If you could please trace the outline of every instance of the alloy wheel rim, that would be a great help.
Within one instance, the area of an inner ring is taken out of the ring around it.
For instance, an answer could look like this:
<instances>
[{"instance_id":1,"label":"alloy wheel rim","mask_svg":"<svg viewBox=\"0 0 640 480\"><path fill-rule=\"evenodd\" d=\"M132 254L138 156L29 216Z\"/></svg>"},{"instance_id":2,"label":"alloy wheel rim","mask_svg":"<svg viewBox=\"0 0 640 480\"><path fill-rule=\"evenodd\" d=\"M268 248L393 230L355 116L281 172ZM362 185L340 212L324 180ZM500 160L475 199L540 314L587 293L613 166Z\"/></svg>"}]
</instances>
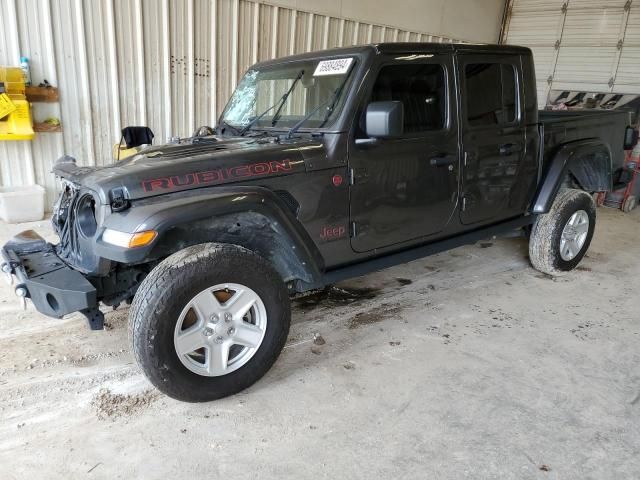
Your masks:
<instances>
[{"instance_id":1,"label":"alloy wheel rim","mask_svg":"<svg viewBox=\"0 0 640 480\"><path fill-rule=\"evenodd\" d=\"M570 217L562 232L560 242L560 252L561 258L565 261L570 261L576 258L585 244L589 229L589 217L586 211L582 210L578 210Z\"/></svg>"},{"instance_id":2,"label":"alloy wheel rim","mask_svg":"<svg viewBox=\"0 0 640 480\"><path fill-rule=\"evenodd\" d=\"M242 367L255 355L264 340L267 324L267 315L264 303L257 293L246 286L233 283L224 283L208 288L199 293L190 300L180 313L174 332L174 346L178 357L183 365L191 371L202 376L213 377L226 375Z\"/></svg>"}]
</instances>

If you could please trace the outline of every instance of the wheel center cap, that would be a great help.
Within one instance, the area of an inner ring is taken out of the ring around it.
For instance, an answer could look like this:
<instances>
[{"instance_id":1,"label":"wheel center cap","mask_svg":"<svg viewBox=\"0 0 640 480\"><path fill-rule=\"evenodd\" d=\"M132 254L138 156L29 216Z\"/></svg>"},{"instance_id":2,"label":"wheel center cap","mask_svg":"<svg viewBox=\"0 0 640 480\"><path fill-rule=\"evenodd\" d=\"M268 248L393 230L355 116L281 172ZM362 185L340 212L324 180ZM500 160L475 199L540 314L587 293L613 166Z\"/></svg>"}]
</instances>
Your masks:
<instances>
[{"instance_id":1,"label":"wheel center cap","mask_svg":"<svg viewBox=\"0 0 640 480\"><path fill-rule=\"evenodd\" d=\"M207 323L202 330L202 334L209 339L215 338L225 334L226 330L219 325L211 323Z\"/></svg>"},{"instance_id":2,"label":"wheel center cap","mask_svg":"<svg viewBox=\"0 0 640 480\"><path fill-rule=\"evenodd\" d=\"M236 332L235 326L228 324L218 324L208 323L204 328L202 333L210 340L220 339L220 337L225 338L232 337Z\"/></svg>"},{"instance_id":3,"label":"wheel center cap","mask_svg":"<svg viewBox=\"0 0 640 480\"><path fill-rule=\"evenodd\" d=\"M216 336L226 336L226 330L223 325L218 324L213 326L213 335Z\"/></svg>"}]
</instances>

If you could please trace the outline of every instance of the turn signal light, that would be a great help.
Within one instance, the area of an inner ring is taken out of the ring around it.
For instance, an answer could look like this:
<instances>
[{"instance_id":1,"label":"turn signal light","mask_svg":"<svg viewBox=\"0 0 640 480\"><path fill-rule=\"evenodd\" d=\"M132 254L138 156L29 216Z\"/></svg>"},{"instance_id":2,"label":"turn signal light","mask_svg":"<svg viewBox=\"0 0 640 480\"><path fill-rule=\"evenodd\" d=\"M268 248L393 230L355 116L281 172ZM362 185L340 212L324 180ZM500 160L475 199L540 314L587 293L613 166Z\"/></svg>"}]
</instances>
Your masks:
<instances>
[{"instance_id":1,"label":"turn signal light","mask_svg":"<svg viewBox=\"0 0 640 480\"><path fill-rule=\"evenodd\" d=\"M110 244L125 248L136 248L148 245L156 238L157 232L152 230L134 233L133 234L109 229L107 229L103 232L102 239L103 241Z\"/></svg>"},{"instance_id":2,"label":"turn signal light","mask_svg":"<svg viewBox=\"0 0 640 480\"><path fill-rule=\"evenodd\" d=\"M132 248L145 246L149 244L156 238L157 234L155 231L152 230L140 232L133 234L129 242L128 247Z\"/></svg>"}]
</instances>

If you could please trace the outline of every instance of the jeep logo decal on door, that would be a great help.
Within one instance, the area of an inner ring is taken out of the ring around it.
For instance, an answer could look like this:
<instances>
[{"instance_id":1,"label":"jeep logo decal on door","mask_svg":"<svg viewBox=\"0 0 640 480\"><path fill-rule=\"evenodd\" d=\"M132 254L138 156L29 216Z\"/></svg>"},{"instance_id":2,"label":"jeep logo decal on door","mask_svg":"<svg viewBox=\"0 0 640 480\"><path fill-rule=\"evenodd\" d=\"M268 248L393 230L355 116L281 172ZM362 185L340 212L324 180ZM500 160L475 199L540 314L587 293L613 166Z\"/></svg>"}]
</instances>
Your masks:
<instances>
[{"instance_id":1,"label":"jeep logo decal on door","mask_svg":"<svg viewBox=\"0 0 640 480\"><path fill-rule=\"evenodd\" d=\"M346 233L346 227L343 225L334 225L332 226L322 226L320 234L320 238L323 242L327 242L340 239L344 237Z\"/></svg>"}]
</instances>

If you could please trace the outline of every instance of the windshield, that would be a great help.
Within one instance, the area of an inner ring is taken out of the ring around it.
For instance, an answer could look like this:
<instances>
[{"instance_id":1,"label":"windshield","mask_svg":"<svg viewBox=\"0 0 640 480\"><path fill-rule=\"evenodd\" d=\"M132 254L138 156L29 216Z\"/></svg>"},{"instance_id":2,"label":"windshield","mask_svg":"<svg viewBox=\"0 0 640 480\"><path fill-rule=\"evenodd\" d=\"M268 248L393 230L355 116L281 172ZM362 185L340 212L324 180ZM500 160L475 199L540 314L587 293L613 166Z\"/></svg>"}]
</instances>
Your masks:
<instances>
[{"instance_id":1,"label":"windshield","mask_svg":"<svg viewBox=\"0 0 640 480\"><path fill-rule=\"evenodd\" d=\"M330 126L338 115L343 105L351 79L350 73L355 63L354 58L338 58L296 62L249 70L241 80L222 114L222 121L233 127L243 129L256 129L265 128L288 129L305 119L301 128L320 128Z\"/></svg>"}]
</instances>

